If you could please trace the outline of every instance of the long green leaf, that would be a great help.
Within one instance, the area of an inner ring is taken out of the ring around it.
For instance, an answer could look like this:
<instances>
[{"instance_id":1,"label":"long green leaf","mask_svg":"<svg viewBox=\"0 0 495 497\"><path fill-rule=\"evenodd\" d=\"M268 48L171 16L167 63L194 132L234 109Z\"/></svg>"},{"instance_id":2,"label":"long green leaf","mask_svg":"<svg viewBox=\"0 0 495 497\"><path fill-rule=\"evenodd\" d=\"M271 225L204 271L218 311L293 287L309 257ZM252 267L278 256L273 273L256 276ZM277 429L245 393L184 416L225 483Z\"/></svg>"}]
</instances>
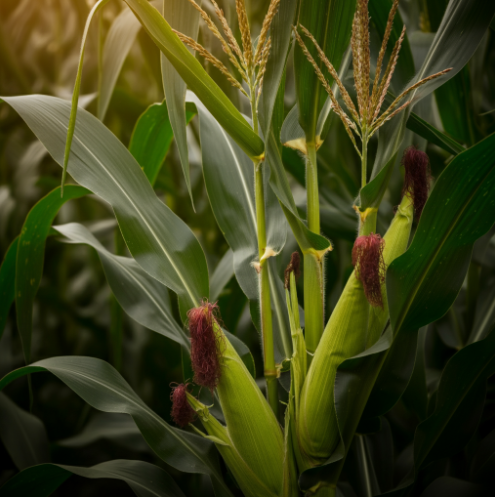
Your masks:
<instances>
[{"instance_id":1,"label":"long green leaf","mask_svg":"<svg viewBox=\"0 0 495 497\"><path fill-rule=\"evenodd\" d=\"M146 441L156 454L170 466L187 473L198 473L210 475L225 491L224 495L230 495L220 477L214 445L202 437L170 426L147 406L141 400L117 371L107 363L99 359L89 357L63 356L43 360L11 372L0 380L0 390L16 379L30 373L49 371L62 381L91 406L101 411L124 413L131 415Z\"/></svg>"},{"instance_id":2,"label":"long green leaf","mask_svg":"<svg viewBox=\"0 0 495 497\"><path fill-rule=\"evenodd\" d=\"M0 339L1 339L7 320L10 308L15 298L15 271L18 242L18 237L16 237L9 247L6 253L0 269L0 299L2 303L0 307Z\"/></svg>"},{"instance_id":3,"label":"long green leaf","mask_svg":"<svg viewBox=\"0 0 495 497\"><path fill-rule=\"evenodd\" d=\"M50 461L48 437L44 426L40 419L17 406L10 398L3 393L0 393L0 438L16 467L21 470L33 465L48 462Z\"/></svg>"},{"instance_id":4,"label":"long green leaf","mask_svg":"<svg viewBox=\"0 0 495 497\"><path fill-rule=\"evenodd\" d=\"M156 197L145 175L133 157L117 138L97 119L81 109L75 130L69 171L73 178L112 205L122 233L130 252L145 271L179 294L183 315L191 307L196 306L201 299L208 297L209 287L206 260L200 245L189 227ZM59 164L63 163L64 138L70 111L70 104L58 98L36 95L32 96L4 98L22 117Z\"/></svg>"},{"instance_id":5,"label":"long green leaf","mask_svg":"<svg viewBox=\"0 0 495 497\"><path fill-rule=\"evenodd\" d=\"M174 135L170 120L166 101L165 100L160 104L151 104L140 117L135 126L132 134L129 146L129 150L140 165L152 186L155 184L157 176L170 148ZM188 108L186 112L186 122L188 123L195 114L195 109Z\"/></svg>"},{"instance_id":6,"label":"long green leaf","mask_svg":"<svg viewBox=\"0 0 495 497\"><path fill-rule=\"evenodd\" d=\"M76 121L82 75L84 55L87 37L92 20L95 15L110 0L98 0L90 11L85 27L82 39L77 73L72 98L72 103L70 115L68 123L67 134L65 146L63 162L62 165L63 169L61 185L61 193L63 197L67 169L69 161L70 153Z\"/></svg>"},{"instance_id":7,"label":"long green leaf","mask_svg":"<svg viewBox=\"0 0 495 497\"><path fill-rule=\"evenodd\" d=\"M158 47L172 64L183 80L205 105L219 123L250 158L256 158L263 155L264 147L262 140L257 136L242 115L207 73L196 58L191 54L158 11L145 0L124 0L134 12L147 32Z\"/></svg>"},{"instance_id":8,"label":"long green leaf","mask_svg":"<svg viewBox=\"0 0 495 497\"><path fill-rule=\"evenodd\" d=\"M30 361L32 329L32 316L34 299L40 283L43 271L45 240L49 233L52 222L60 209L68 200L78 198L86 195L91 192L85 188L74 185L66 185L65 194L61 198L61 187L55 189L39 201L31 210L26 218L19 236L16 260L15 281L15 299L17 319L17 325L23 348L24 356L26 363Z\"/></svg>"},{"instance_id":9,"label":"long green leaf","mask_svg":"<svg viewBox=\"0 0 495 497\"><path fill-rule=\"evenodd\" d=\"M191 187L186 129L187 123L185 111L185 103L187 86L171 62L161 53L161 66L163 87L168 108L168 112L171 126L173 130L175 137L185 181L191 200L194 205L192 194ZM172 28L195 40L197 39L199 24L199 13L188 1L178 0L163 0L162 4L163 10L163 16ZM201 6L201 0L197 2Z\"/></svg>"},{"instance_id":10,"label":"long green leaf","mask_svg":"<svg viewBox=\"0 0 495 497\"><path fill-rule=\"evenodd\" d=\"M28 495L32 497L46 497L53 493L57 488L73 474L87 479L115 479L123 481L140 497L184 497L183 493L167 472L163 469L143 461L121 460L112 460L88 468L54 464L44 464L27 468L9 480L0 490L2 497L20 497Z\"/></svg>"},{"instance_id":11,"label":"long green leaf","mask_svg":"<svg viewBox=\"0 0 495 497\"><path fill-rule=\"evenodd\" d=\"M455 299L464 280L471 256L473 243L491 228L495 220L495 198L493 194L495 186L495 158L492 153L495 146L495 135L491 135L477 145L458 155L447 167L439 177L422 214L415 236L408 250L391 264L387 272L387 293L389 300L391 323L395 333L413 331L441 317L448 309Z\"/></svg>"},{"instance_id":12,"label":"long green leaf","mask_svg":"<svg viewBox=\"0 0 495 497\"><path fill-rule=\"evenodd\" d=\"M105 273L106 278L112 291L121 307L129 316L142 325L171 339L188 349L190 348L190 343L186 334L173 316L168 290L165 286L145 272L133 259L112 254L82 225L74 223L52 227L65 238L65 242L77 244L83 243L93 247L97 252L101 260Z\"/></svg>"}]
</instances>

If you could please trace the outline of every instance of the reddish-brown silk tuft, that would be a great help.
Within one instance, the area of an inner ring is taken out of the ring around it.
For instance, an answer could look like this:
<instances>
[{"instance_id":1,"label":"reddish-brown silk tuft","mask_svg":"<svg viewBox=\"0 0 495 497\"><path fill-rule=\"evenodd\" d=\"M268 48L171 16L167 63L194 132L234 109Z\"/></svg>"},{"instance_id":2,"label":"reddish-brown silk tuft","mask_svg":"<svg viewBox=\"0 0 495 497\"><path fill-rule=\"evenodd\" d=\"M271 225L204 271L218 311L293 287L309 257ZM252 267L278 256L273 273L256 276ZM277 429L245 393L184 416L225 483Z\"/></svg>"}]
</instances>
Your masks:
<instances>
[{"instance_id":1,"label":"reddish-brown silk tuft","mask_svg":"<svg viewBox=\"0 0 495 497\"><path fill-rule=\"evenodd\" d=\"M405 177L402 195L412 195L413 204L416 217L419 218L421 214L428 197L430 177L431 177L429 162L429 158L427 154L413 147L409 147L405 151L402 159L402 163L405 168Z\"/></svg>"},{"instance_id":2,"label":"reddish-brown silk tuft","mask_svg":"<svg viewBox=\"0 0 495 497\"><path fill-rule=\"evenodd\" d=\"M291 259L284 273L285 279L285 288L288 289L290 285L290 273L293 271L296 279L300 276L300 253L296 251L291 254Z\"/></svg>"},{"instance_id":3,"label":"reddish-brown silk tuft","mask_svg":"<svg viewBox=\"0 0 495 497\"><path fill-rule=\"evenodd\" d=\"M191 357L192 367L195 373L193 379L196 384L208 388L212 391L217 386L221 373L218 346L213 325L214 315L218 307L216 304L212 304L208 302L204 302L201 306L192 309L188 312L189 326L191 338Z\"/></svg>"},{"instance_id":4,"label":"reddish-brown silk tuft","mask_svg":"<svg viewBox=\"0 0 495 497\"><path fill-rule=\"evenodd\" d=\"M171 396L172 403L172 408L171 415L173 420L178 426L183 427L187 426L189 423L193 422L195 415L195 411L189 404L187 400L187 392L188 384L179 384L173 388Z\"/></svg>"},{"instance_id":5,"label":"reddish-brown silk tuft","mask_svg":"<svg viewBox=\"0 0 495 497\"><path fill-rule=\"evenodd\" d=\"M384 241L379 234L370 233L370 235L358 237L355 242L352 253L352 258L356 271L356 275L363 285L365 295L370 305L383 308L383 299L381 290L381 286L385 280L385 265L383 257L383 253Z\"/></svg>"}]
</instances>

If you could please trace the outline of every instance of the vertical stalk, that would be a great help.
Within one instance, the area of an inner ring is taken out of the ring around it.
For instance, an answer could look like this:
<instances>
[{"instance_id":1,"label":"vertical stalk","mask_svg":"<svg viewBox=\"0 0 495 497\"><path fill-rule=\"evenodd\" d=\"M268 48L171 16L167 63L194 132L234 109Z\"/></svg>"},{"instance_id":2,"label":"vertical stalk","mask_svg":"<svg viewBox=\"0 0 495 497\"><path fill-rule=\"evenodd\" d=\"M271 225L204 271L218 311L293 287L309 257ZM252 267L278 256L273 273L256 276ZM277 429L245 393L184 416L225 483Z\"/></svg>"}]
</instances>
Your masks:
<instances>
[{"instance_id":1,"label":"vertical stalk","mask_svg":"<svg viewBox=\"0 0 495 497\"><path fill-rule=\"evenodd\" d=\"M367 208L365 212L358 211L360 217L359 236L368 235L376 230L377 212L377 208ZM365 187L367 183L367 155L368 135L366 124L362 130L362 140L361 163L361 188Z\"/></svg>"},{"instance_id":2,"label":"vertical stalk","mask_svg":"<svg viewBox=\"0 0 495 497\"><path fill-rule=\"evenodd\" d=\"M304 292L305 324L305 339L310 361L316 349L323 333L324 315L324 309L323 268L323 263L315 254L304 253ZM306 168L307 208L307 214L308 226L311 231L320 235L320 219L316 148L314 143L307 143L308 158Z\"/></svg>"},{"instance_id":3,"label":"vertical stalk","mask_svg":"<svg viewBox=\"0 0 495 497\"><path fill-rule=\"evenodd\" d=\"M269 276L268 269L266 266L267 260L262 260L267 246L263 173L261 161L253 161L255 177L255 195L257 226L258 249L259 257L260 299L261 321L264 367L264 374L267 386L267 399L274 413L278 418L278 396L277 373L275 364L273 330ZM253 87L251 90L251 107L254 131L258 134L259 130L256 103L256 93Z\"/></svg>"},{"instance_id":4,"label":"vertical stalk","mask_svg":"<svg viewBox=\"0 0 495 497\"><path fill-rule=\"evenodd\" d=\"M362 141L361 164L361 188L365 187L367 183L367 154L368 136L368 132L365 126L362 133Z\"/></svg>"}]
</instances>

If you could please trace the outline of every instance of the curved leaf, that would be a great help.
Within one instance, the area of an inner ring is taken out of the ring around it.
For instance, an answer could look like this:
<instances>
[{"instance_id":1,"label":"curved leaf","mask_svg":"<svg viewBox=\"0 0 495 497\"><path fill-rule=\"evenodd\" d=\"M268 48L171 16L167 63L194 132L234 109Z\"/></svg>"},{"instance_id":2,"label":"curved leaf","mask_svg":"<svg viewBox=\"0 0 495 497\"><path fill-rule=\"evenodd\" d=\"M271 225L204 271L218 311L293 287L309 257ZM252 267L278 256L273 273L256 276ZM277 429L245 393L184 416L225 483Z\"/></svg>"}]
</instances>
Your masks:
<instances>
[{"instance_id":1,"label":"curved leaf","mask_svg":"<svg viewBox=\"0 0 495 497\"><path fill-rule=\"evenodd\" d=\"M6 482L0 490L3 497L20 497L28 495L32 497L47 497L52 493L73 474L79 476L90 479L116 479L126 482L138 497L184 497L183 493L167 472L163 469L143 461L121 460L112 460L88 468L54 464L44 464L27 468Z\"/></svg>"},{"instance_id":2,"label":"curved leaf","mask_svg":"<svg viewBox=\"0 0 495 497\"><path fill-rule=\"evenodd\" d=\"M448 362L444 369L437 392L435 410L428 418L419 425L416 431L414 441L414 458L417 471L422 467L435 460L449 456L461 450L468 443L477 427L482 415L486 390L486 381L495 371L495 332L492 328L491 333L485 339L467 346L455 354Z\"/></svg>"},{"instance_id":3,"label":"curved leaf","mask_svg":"<svg viewBox=\"0 0 495 497\"><path fill-rule=\"evenodd\" d=\"M161 53L161 67L164 92L168 107L168 112L172 129L175 137L186 185L188 191L192 202L193 202L191 187L188 152L186 129L187 121L185 113L185 104L187 85L182 79L180 75L174 68L173 64ZM197 39L199 24L199 13L188 1L178 0L163 0L162 4L163 10L163 16L172 28L195 40ZM201 0L197 2L201 6Z\"/></svg>"},{"instance_id":4,"label":"curved leaf","mask_svg":"<svg viewBox=\"0 0 495 497\"><path fill-rule=\"evenodd\" d=\"M207 265L201 246L188 226L156 197L146 177L133 157L117 138L95 117L81 109L78 116L78 122L75 130L69 172L78 183L87 187L112 205L125 241L131 253L146 272L179 294L182 312L198 304L209 292ZM49 151L53 158L61 165L63 159L64 137L67 131L66 123L70 113L70 103L53 97L35 95L31 96L4 98L21 116Z\"/></svg>"},{"instance_id":5,"label":"curved leaf","mask_svg":"<svg viewBox=\"0 0 495 497\"><path fill-rule=\"evenodd\" d=\"M157 177L169 150L174 135L168 112L167 101L165 100L160 104L156 103L149 106L146 110L139 118L134 128L129 145L129 150L143 170L152 186L154 186ZM186 124L195 116L195 109L190 108L186 110Z\"/></svg>"},{"instance_id":6,"label":"curved leaf","mask_svg":"<svg viewBox=\"0 0 495 497\"><path fill-rule=\"evenodd\" d=\"M44 260L45 240L49 233L51 225L60 208L69 200L84 196L92 192L85 188L74 185L67 185L63 197L61 195L61 187L55 189L38 202L27 215L18 239L18 246L16 260L15 285L15 298L18 329L26 362L30 361L33 303L42 277Z\"/></svg>"},{"instance_id":7,"label":"curved leaf","mask_svg":"<svg viewBox=\"0 0 495 497\"><path fill-rule=\"evenodd\" d=\"M147 406L143 402L114 368L104 361L92 357L62 356L43 360L11 372L0 380L0 390L14 380L29 373L48 371L56 376L91 406L101 411L124 413L131 415L146 441L156 454L169 465L183 472L207 474L217 481L221 487L225 487L220 477L214 445L200 436L170 426ZM225 495L230 495L227 489Z\"/></svg>"},{"instance_id":8,"label":"curved leaf","mask_svg":"<svg viewBox=\"0 0 495 497\"><path fill-rule=\"evenodd\" d=\"M133 259L112 254L82 225L74 223L64 225L52 226L55 230L66 238L65 242L77 244L81 243L89 245L97 251L103 266L106 278L112 291L121 307L129 316L142 325L171 339L188 349L191 347L187 336L182 328L173 317L170 300L167 288L143 270Z\"/></svg>"},{"instance_id":9,"label":"curved leaf","mask_svg":"<svg viewBox=\"0 0 495 497\"><path fill-rule=\"evenodd\" d=\"M1 339L7 320L10 308L15 298L15 269L18 244L18 237L16 237L10 245L4 257L4 259L0 268L0 299L2 303L0 307L0 339Z\"/></svg>"},{"instance_id":10,"label":"curved leaf","mask_svg":"<svg viewBox=\"0 0 495 497\"><path fill-rule=\"evenodd\" d=\"M449 308L457 296L465 277L474 242L491 228L495 220L495 198L492 193L495 188L495 158L493 154L495 134L455 157L439 177L425 207L413 240L408 250L391 264L387 271L387 293L389 300L391 323L395 333L403 331L413 331L441 317Z\"/></svg>"},{"instance_id":11,"label":"curved leaf","mask_svg":"<svg viewBox=\"0 0 495 497\"><path fill-rule=\"evenodd\" d=\"M21 470L30 466L50 461L48 437L44 426L40 419L17 406L11 399L4 394L0 392L0 437L6 450L9 454L17 468Z\"/></svg>"}]
</instances>

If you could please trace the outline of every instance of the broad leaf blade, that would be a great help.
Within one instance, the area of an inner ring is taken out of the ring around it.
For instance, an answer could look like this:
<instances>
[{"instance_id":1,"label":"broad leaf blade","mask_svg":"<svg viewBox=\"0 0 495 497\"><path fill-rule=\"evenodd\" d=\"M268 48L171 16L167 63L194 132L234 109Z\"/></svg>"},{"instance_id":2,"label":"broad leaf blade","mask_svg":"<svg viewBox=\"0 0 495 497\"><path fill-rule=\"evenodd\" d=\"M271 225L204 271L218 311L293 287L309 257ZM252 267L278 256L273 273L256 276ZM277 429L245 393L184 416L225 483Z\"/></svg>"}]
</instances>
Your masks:
<instances>
[{"instance_id":1,"label":"broad leaf blade","mask_svg":"<svg viewBox=\"0 0 495 497\"><path fill-rule=\"evenodd\" d=\"M120 460L112 460L88 468L54 464L44 464L28 468L12 478L0 489L3 497L20 497L28 495L32 497L44 497L48 496L73 474L79 476L90 479L116 479L126 482L139 497L184 497L183 493L174 481L165 470L144 461Z\"/></svg>"},{"instance_id":2,"label":"broad leaf blade","mask_svg":"<svg viewBox=\"0 0 495 497\"><path fill-rule=\"evenodd\" d=\"M148 180L133 157L117 138L98 120L84 110L80 110L76 127L69 171L74 179L91 190L112 205L122 233L130 252L146 272L180 295L183 314L189 308L197 305L209 292L208 275L205 257L200 245L189 227L156 197ZM33 96L4 98L23 118L59 164L63 164L63 149L70 107L69 103L57 98L37 95Z\"/></svg>"},{"instance_id":3,"label":"broad leaf blade","mask_svg":"<svg viewBox=\"0 0 495 497\"><path fill-rule=\"evenodd\" d=\"M0 392L0 437L4 446L18 469L22 470L30 466L50 461L48 437L44 426L40 419L17 406L11 399L4 394Z\"/></svg>"},{"instance_id":4,"label":"broad leaf blade","mask_svg":"<svg viewBox=\"0 0 495 497\"><path fill-rule=\"evenodd\" d=\"M187 473L198 473L210 475L214 479L221 482L213 444L202 437L170 426L148 407L144 403L115 369L107 363L99 359L89 357L63 356L43 360L10 373L0 380L0 390L15 379L30 373L48 371L55 375L84 400L94 408L106 412L126 413L132 416L143 436L155 453L170 466ZM228 489L225 495L229 495Z\"/></svg>"},{"instance_id":5,"label":"broad leaf blade","mask_svg":"<svg viewBox=\"0 0 495 497\"><path fill-rule=\"evenodd\" d=\"M489 230L495 221L495 198L492 193L495 187L495 158L492 153L495 142L495 135L491 135L477 145L458 155L447 167L438 179L423 212L414 238L408 250L391 264L387 272L387 292L389 300L391 323L395 333L413 331L441 317L453 303L463 283L470 259L473 245L476 240Z\"/></svg>"},{"instance_id":6,"label":"broad leaf blade","mask_svg":"<svg viewBox=\"0 0 495 497\"><path fill-rule=\"evenodd\" d=\"M51 225L59 210L66 201L87 195L90 191L85 188L74 185L67 185L63 198L61 194L61 188L56 188L37 203L31 210L26 218L19 237L16 260L15 283L15 297L18 329L26 362L30 362L33 304L42 276L44 259L45 241L49 233Z\"/></svg>"},{"instance_id":7,"label":"broad leaf blade","mask_svg":"<svg viewBox=\"0 0 495 497\"><path fill-rule=\"evenodd\" d=\"M0 269L0 299L2 303L0 307L0 339L1 339L7 320L10 308L15 298L15 280L16 262L18 242L18 237L16 237L9 247L6 253Z\"/></svg>"},{"instance_id":8,"label":"broad leaf blade","mask_svg":"<svg viewBox=\"0 0 495 497\"><path fill-rule=\"evenodd\" d=\"M157 332L178 343L187 349L191 348L190 343L186 334L173 317L169 295L166 287L143 270L133 259L112 254L82 225L74 223L52 227L66 238L65 242L77 244L83 243L92 247L97 251L103 266L107 280L112 291L123 310L133 319L147 328Z\"/></svg>"},{"instance_id":9,"label":"broad leaf blade","mask_svg":"<svg viewBox=\"0 0 495 497\"><path fill-rule=\"evenodd\" d=\"M187 85L180 75L175 69L172 63L161 53L161 65L163 85L170 121L175 137L187 189L193 202L191 187L186 129L187 122L185 111L185 104ZM188 1L178 0L163 0L163 16L172 28L195 40L197 39L199 24L199 13ZM201 0L197 2L201 6Z\"/></svg>"},{"instance_id":10,"label":"broad leaf blade","mask_svg":"<svg viewBox=\"0 0 495 497\"><path fill-rule=\"evenodd\" d=\"M151 185L155 184L158 175L169 150L174 136L173 130L171 125L166 101L165 100L160 104L151 104L140 117L135 126L130 141L129 150L144 171ZM186 120L188 124L191 119L196 114L191 108L186 111Z\"/></svg>"}]
</instances>

